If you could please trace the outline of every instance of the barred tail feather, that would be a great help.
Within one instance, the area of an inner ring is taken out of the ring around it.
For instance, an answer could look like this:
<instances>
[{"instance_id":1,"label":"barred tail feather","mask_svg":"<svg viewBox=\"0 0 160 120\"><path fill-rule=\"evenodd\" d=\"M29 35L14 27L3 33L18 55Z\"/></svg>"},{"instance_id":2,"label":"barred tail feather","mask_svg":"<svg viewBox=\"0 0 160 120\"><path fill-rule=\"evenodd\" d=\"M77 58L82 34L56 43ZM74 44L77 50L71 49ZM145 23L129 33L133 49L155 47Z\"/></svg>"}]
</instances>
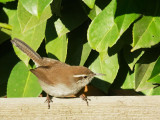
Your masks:
<instances>
[{"instance_id":1,"label":"barred tail feather","mask_svg":"<svg viewBox=\"0 0 160 120\"><path fill-rule=\"evenodd\" d=\"M42 64L42 57L37 53L30 47L24 42L16 38L15 37L12 41L11 39L11 43L15 45L17 47L22 51L34 61L36 65L37 64L39 66L43 65Z\"/></svg>"}]
</instances>

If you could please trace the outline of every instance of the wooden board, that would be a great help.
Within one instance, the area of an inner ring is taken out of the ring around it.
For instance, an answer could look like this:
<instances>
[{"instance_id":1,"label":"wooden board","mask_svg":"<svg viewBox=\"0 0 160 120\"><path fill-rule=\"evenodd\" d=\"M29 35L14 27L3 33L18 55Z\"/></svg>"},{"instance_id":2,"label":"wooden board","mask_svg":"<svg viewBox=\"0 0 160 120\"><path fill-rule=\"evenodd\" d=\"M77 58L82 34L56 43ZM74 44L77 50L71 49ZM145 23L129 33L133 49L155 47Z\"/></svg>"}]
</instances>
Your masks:
<instances>
[{"instance_id":1,"label":"wooden board","mask_svg":"<svg viewBox=\"0 0 160 120\"><path fill-rule=\"evenodd\" d=\"M90 101L89 102L89 106L85 105L87 104L79 98L53 98L53 103L51 103L51 108L49 109L48 110L47 103L44 103L44 102L46 98L0 98L0 120L19 120L23 119L27 120L29 119L34 120L32 119L42 120L46 119L51 120L160 120L160 96L103 96L99 97L88 97L92 100Z\"/></svg>"}]
</instances>

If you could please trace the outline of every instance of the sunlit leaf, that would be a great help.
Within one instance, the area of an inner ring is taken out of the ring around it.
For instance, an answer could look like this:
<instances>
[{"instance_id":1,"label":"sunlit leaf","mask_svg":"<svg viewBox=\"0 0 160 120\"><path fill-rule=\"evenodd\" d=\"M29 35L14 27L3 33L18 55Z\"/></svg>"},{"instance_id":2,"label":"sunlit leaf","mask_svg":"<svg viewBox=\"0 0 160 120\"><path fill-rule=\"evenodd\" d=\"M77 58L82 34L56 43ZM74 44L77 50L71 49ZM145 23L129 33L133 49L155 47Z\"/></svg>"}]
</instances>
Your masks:
<instances>
[{"instance_id":1,"label":"sunlit leaf","mask_svg":"<svg viewBox=\"0 0 160 120\"><path fill-rule=\"evenodd\" d=\"M88 7L92 9L94 7L95 1L96 0L82 0Z\"/></svg>"},{"instance_id":2,"label":"sunlit leaf","mask_svg":"<svg viewBox=\"0 0 160 120\"><path fill-rule=\"evenodd\" d=\"M11 75L10 73L7 89L7 97L37 97L42 91L42 90L39 83L38 82L37 78L29 71L29 67L28 69L25 64L22 61L15 65L15 66L12 70Z\"/></svg>"},{"instance_id":3,"label":"sunlit leaf","mask_svg":"<svg viewBox=\"0 0 160 120\"><path fill-rule=\"evenodd\" d=\"M95 5L88 15L89 18L93 20L102 10L96 5Z\"/></svg>"},{"instance_id":4,"label":"sunlit leaf","mask_svg":"<svg viewBox=\"0 0 160 120\"><path fill-rule=\"evenodd\" d=\"M19 2L18 5L17 13L18 19L22 33L23 33L41 24L49 18L50 18L52 14L51 15L51 11L50 6L46 7L43 12L40 18L38 18L35 16L34 16L27 11L23 6L21 2Z\"/></svg>"},{"instance_id":5,"label":"sunlit leaf","mask_svg":"<svg viewBox=\"0 0 160 120\"><path fill-rule=\"evenodd\" d=\"M149 48L154 45L160 42L160 26L159 28L160 24L160 17L147 16L143 16L141 20L137 21L134 25L133 30L133 42L132 47L133 45L132 51L136 50L140 48Z\"/></svg>"},{"instance_id":6,"label":"sunlit leaf","mask_svg":"<svg viewBox=\"0 0 160 120\"><path fill-rule=\"evenodd\" d=\"M155 62L148 64L136 64L135 67L135 90L137 91L141 91L149 89L152 89L153 87L152 83L146 81L149 79L153 69Z\"/></svg>"},{"instance_id":7,"label":"sunlit leaf","mask_svg":"<svg viewBox=\"0 0 160 120\"><path fill-rule=\"evenodd\" d=\"M100 13L96 16L96 17L92 22L89 27L88 32L88 41L90 45L93 49L95 49L99 52L103 52L107 50L108 46L111 47L113 46L124 32L129 27L131 23L139 17L139 14L134 13L120 15L115 18L115 14L117 6L117 4L116 0L112 0L108 6ZM125 6L123 6L123 9L125 10L126 14L129 9L130 11L130 6L131 6L133 1L125 1L127 2Z\"/></svg>"},{"instance_id":8,"label":"sunlit leaf","mask_svg":"<svg viewBox=\"0 0 160 120\"><path fill-rule=\"evenodd\" d=\"M12 34L12 38L17 38L22 40L26 43L32 48L36 51L39 47L45 35L44 35L45 33L46 21L37 26L32 29L27 31L28 32L22 33L21 30L20 25L16 16L15 16L13 20L13 27ZM22 52L17 48L14 46L15 51L18 57L19 57L27 66L30 58L27 55Z\"/></svg>"},{"instance_id":9,"label":"sunlit leaf","mask_svg":"<svg viewBox=\"0 0 160 120\"><path fill-rule=\"evenodd\" d=\"M40 17L43 12L50 4L53 0L20 0L20 1L26 10L30 13L35 16Z\"/></svg>"},{"instance_id":10,"label":"sunlit leaf","mask_svg":"<svg viewBox=\"0 0 160 120\"><path fill-rule=\"evenodd\" d=\"M14 0L0 0L1 3L11 2L12 1L16 1Z\"/></svg>"},{"instance_id":11,"label":"sunlit leaf","mask_svg":"<svg viewBox=\"0 0 160 120\"><path fill-rule=\"evenodd\" d=\"M56 19L58 20L54 22L56 23L53 24L55 24L55 28L59 37L60 37L66 33L70 32L69 31L68 28L65 27L65 26L60 19Z\"/></svg>"},{"instance_id":12,"label":"sunlit leaf","mask_svg":"<svg viewBox=\"0 0 160 120\"><path fill-rule=\"evenodd\" d=\"M156 62L153 70L150 78L149 77L149 82L156 83L160 83L160 57L159 57Z\"/></svg>"},{"instance_id":13,"label":"sunlit leaf","mask_svg":"<svg viewBox=\"0 0 160 120\"><path fill-rule=\"evenodd\" d=\"M60 37L57 37L51 41L46 44L46 50L47 54L51 57L53 56L57 57L60 61L65 62L66 58L67 52L68 39L67 39L66 35L64 35Z\"/></svg>"},{"instance_id":14,"label":"sunlit leaf","mask_svg":"<svg viewBox=\"0 0 160 120\"><path fill-rule=\"evenodd\" d=\"M114 56L109 56L105 53L100 53L100 54L95 61L91 64L89 68L94 72L97 73L102 73L106 75L104 76L96 76L101 80L97 80L96 82L96 80L92 82L92 84L102 90L106 93L108 92L108 87L109 89L110 84L112 84L112 83L117 75L117 74L119 67L118 62L118 58L117 54L113 55Z\"/></svg>"},{"instance_id":15,"label":"sunlit leaf","mask_svg":"<svg viewBox=\"0 0 160 120\"><path fill-rule=\"evenodd\" d=\"M81 58L80 65L83 66L87 59L91 51L91 49L88 43L85 43L83 46L83 48Z\"/></svg>"}]
</instances>

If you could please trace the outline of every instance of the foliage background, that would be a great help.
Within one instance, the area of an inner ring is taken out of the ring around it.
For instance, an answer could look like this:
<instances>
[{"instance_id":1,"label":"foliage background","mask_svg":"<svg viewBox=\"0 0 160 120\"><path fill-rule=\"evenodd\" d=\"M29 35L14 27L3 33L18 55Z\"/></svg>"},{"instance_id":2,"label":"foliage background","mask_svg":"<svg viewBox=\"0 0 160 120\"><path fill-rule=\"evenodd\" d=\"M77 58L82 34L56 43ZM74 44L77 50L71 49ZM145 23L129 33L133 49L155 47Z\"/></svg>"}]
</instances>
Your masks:
<instances>
[{"instance_id":1,"label":"foliage background","mask_svg":"<svg viewBox=\"0 0 160 120\"><path fill-rule=\"evenodd\" d=\"M153 83L160 83L159 75L160 71L160 61L159 57L160 53L160 0L122 0L53 0L44 0L46 1L38 0L33 1L31 0L0 0L0 56L0 96L15 97L29 97L38 96L42 91L37 81L37 79L29 70L30 68L34 68L33 62L29 60L29 58L15 47L11 45L10 40L16 37L24 41L42 56L50 57L72 65L79 65L88 67L94 72L107 74L103 76L94 79L91 84L103 91L104 93L114 95L113 90L122 90L125 94L130 95L140 94L143 95L160 95L160 87L154 88Z\"/></svg>"}]
</instances>

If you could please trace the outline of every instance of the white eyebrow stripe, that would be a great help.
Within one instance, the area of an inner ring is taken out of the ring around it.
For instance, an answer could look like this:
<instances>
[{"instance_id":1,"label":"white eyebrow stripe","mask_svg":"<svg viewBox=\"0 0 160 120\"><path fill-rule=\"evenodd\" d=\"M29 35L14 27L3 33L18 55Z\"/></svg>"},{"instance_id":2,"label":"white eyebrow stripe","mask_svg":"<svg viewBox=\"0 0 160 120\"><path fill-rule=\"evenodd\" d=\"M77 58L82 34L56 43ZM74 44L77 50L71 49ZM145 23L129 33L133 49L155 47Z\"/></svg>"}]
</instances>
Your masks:
<instances>
[{"instance_id":1,"label":"white eyebrow stripe","mask_svg":"<svg viewBox=\"0 0 160 120\"><path fill-rule=\"evenodd\" d=\"M83 77L88 76L86 74L83 74L79 75L73 75L73 77Z\"/></svg>"}]
</instances>

